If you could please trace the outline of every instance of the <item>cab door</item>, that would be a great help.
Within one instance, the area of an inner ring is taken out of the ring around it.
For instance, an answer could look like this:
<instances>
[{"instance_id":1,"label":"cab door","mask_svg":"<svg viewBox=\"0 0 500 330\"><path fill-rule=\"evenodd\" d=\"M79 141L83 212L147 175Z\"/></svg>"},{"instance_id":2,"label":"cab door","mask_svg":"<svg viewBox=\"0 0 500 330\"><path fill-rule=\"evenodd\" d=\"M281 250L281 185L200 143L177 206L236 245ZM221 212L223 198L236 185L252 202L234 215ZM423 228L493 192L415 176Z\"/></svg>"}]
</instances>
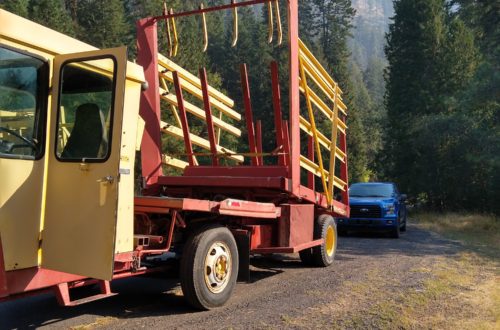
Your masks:
<instances>
[{"instance_id":1,"label":"cab door","mask_svg":"<svg viewBox=\"0 0 500 330\"><path fill-rule=\"evenodd\" d=\"M126 47L112 49L57 56L54 60L54 71L52 83L52 97L48 141L45 209L43 222L41 251L43 268L110 281L113 275L114 249L116 232L120 151L126 68Z\"/></svg>"}]
</instances>

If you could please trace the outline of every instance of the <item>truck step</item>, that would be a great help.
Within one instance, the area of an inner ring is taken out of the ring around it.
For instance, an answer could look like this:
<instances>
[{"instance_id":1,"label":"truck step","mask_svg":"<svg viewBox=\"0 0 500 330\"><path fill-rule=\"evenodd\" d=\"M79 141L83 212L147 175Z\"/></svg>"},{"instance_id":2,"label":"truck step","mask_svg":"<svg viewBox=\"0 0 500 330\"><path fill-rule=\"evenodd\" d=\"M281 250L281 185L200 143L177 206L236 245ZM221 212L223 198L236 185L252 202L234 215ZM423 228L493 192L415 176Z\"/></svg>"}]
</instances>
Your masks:
<instances>
[{"instance_id":1,"label":"truck step","mask_svg":"<svg viewBox=\"0 0 500 330\"><path fill-rule=\"evenodd\" d=\"M64 305L66 306L76 306L81 305L86 303L95 301L118 295L116 294L118 293L111 293L107 294L99 294L92 296L87 297L72 301L71 301L67 304Z\"/></svg>"}]
</instances>

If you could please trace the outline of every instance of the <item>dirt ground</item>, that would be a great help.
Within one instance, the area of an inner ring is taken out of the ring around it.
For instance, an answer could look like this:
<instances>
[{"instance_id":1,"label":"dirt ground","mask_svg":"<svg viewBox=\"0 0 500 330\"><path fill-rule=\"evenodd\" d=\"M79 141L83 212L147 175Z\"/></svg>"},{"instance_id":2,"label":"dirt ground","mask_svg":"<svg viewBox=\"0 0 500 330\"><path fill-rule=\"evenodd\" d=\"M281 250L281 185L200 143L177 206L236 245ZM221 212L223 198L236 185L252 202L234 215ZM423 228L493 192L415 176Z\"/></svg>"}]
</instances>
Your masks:
<instances>
[{"instance_id":1,"label":"dirt ground","mask_svg":"<svg viewBox=\"0 0 500 330\"><path fill-rule=\"evenodd\" d=\"M112 289L120 295L73 308L58 307L53 296L45 295L0 304L0 329L24 328L103 329L256 329L307 329L321 328L360 329L372 328L391 329L410 328L468 329L473 328L500 329L499 312L500 288L498 259L482 256L465 248L458 242L445 239L438 235L410 224L407 232L398 239L387 238L382 235L358 235L339 238L336 260L332 268L303 268L297 255L254 258L252 262L252 283L239 283L229 303L220 309L204 312L194 312L184 301L176 279L148 278L127 279L113 284Z\"/></svg>"}]
</instances>

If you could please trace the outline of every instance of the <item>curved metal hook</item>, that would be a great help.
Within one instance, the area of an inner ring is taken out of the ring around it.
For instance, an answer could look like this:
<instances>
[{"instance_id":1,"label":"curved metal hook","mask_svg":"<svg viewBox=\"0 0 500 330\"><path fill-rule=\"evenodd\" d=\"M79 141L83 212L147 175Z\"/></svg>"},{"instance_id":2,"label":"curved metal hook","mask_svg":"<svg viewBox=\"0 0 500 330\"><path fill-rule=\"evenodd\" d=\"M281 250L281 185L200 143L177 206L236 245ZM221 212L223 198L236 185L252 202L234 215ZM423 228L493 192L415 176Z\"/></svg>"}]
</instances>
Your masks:
<instances>
[{"instance_id":1,"label":"curved metal hook","mask_svg":"<svg viewBox=\"0 0 500 330\"><path fill-rule=\"evenodd\" d=\"M177 56L179 43L177 29L175 19L174 17L171 17L170 21L173 35L173 44L172 48L173 48L172 52L172 56L175 57ZM173 8L171 8L170 11L170 15L173 15L174 13Z\"/></svg>"},{"instance_id":2,"label":"curved metal hook","mask_svg":"<svg viewBox=\"0 0 500 330\"><path fill-rule=\"evenodd\" d=\"M268 14L268 43L272 43L273 39L274 28L273 17L273 9L271 1L273 0L271 0L267 2Z\"/></svg>"},{"instance_id":3,"label":"curved metal hook","mask_svg":"<svg viewBox=\"0 0 500 330\"><path fill-rule=\"evenodd\" d=\"M238 36L239 32L238 25L238 12L237 7L234 7L233 10L234 21L233 22L233 38L232 42L231 47L235 47L237 45L238 41ZM231 4L235 4L236 2L236 0L231 0Z\"/></svg>"},{"instance_id":4,"label":"curved metal hook","mask_svg":"<svg viewBox=\"0 0 500 330\"><path fill-rule=\"evenodd\" d=\"M165 22L167 33L167 43L168 53L171 58L173 54L172 38L170 26L168 17L166 20L165 18ZM168 15L168 11L166 2L164 2L163 5L163 15L166 16Z\"/></svg>"},{"instance_id":5,"label":"curved metal hook","mask_svg":"<svg viewBox=\"0 0 500 330\"><path fill-rule=\"evenodd\" d=\"M208 31L207 27L206 16L204 12L200 15L202 15L202 19L203 37L204 39L203 52L206 52L208 48ZM200 5L200 10L204 10L204 6L202 2Z\"/></svg>"},{"instance_id":6,"label":"curved metal hook","mask_svg":"<svg viewBox=\"0 0 500 330\"><path fill-rule=\"evenodd\" d=\"M277 44L280 46L282 45L283 35L282 24L281 17L280 13L279 0L277 0L274 2L275 8L276 20L278 36Z\"/></svg>"}]
</instances>

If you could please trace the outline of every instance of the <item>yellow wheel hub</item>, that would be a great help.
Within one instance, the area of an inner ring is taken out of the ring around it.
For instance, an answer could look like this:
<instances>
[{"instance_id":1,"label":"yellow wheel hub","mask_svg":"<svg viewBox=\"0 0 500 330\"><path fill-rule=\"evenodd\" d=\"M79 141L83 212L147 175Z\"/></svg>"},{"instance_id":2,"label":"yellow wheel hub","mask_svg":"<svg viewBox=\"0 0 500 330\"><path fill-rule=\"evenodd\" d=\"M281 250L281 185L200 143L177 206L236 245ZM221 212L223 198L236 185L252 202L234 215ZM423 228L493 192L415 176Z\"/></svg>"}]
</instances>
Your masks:
<instances>
[{"instance_id":1,"label":"yellow wheel hub","mask_svg":"<svg viewBox=\"0 0 500 330\"><path fill-rule=\"evenodd\" d=\"M222 242L215 242L210 247L205 258L205 283L208 289L213 293L221 293L226 287L230 279L232 264L232 259L230 250L226 243Z\"/></svg>"},{"instance_id":2,"label":"yellow wheel hub","mask_svg":"<svg viewBox=\"0 0 500 330\"><path fill-rule=\"evenodd\" d=\"M329 226L326 232L325 243L325 249L328 256L332 256L334 254L335 250L335 246L336 240L334 228L331 226Z\"/></svg>"}]
</instances>

